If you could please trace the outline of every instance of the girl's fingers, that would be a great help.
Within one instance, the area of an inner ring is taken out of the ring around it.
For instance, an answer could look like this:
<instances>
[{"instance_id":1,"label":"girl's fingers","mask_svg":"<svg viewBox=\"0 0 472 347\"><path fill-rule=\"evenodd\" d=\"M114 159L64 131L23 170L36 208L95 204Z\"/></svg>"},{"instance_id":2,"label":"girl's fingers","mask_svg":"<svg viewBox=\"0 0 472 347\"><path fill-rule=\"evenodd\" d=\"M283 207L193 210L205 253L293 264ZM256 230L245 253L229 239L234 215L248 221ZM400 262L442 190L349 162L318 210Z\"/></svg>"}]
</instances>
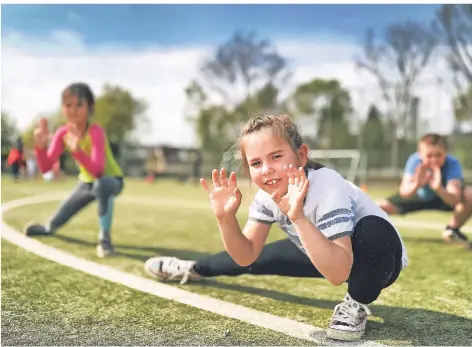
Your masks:
<instances>
[{"instance_id":1,"label":"girl's fingers","mask_svg":"<svg viewBox=\"0 0 472 347\"><path fill-rule=\"evenodd\" d=\"M237 179L236 172L232 171L234 172L231 172L229 182L229 186L233 188L236 188L237 186Z\"/></svg>"},{"instance_id":2,"label":"girl's fingers","mask_svg":"<svg viewBox=\"0 0 472 347\"><path fill-rule=\"evenodd\" d=\"M212 172L212 179L213 185L216 189L216 187L220 187L220 183L218 179L218 171L217 169L213 169Z\"/></svg>"},{"instance_id":3,"label":"girl's fingers","mask_svg":"<svg viewBox=\"0 0 472 347\"><path fill-rule=\"evenodd\" d=\"M226 174L226 169L224 168L223 167L220 171L219 181L221 185L221 186L226 187L228 186L228 182Z\"/></svg>"},{"instance_id":4,"label":"girl's fingers","mask_svg":"<svg viewBox=\"0 0 472 347\"><path fill-rule=\"evenodd\" d=\"M299 167L298 171L299 171L300 176L302 179L302 181L306 180L307 178L305 171L303 167Z\"/></svg>"},{"instance_id":5,"label":"girl's fingers","mask_svg":"<svg viewBox=\"0 0 472 347\"><path fill-rule=\"evenodd\" d=\"M291 163L288 167L284 166L287 175L289 179L289 182L288 183L292 185L294 184L294 178L292 170L292 166Z\"/></svg>"},{"instance_id":6,"label":"girl's fingers","mask_svg":"<svg viewBox=\"0 0 472 347\"><path fill-rule=\"evenodd\" d=\"M304 198L305 198L306 195L308 191L309 187L309 180L305 180L302 185L301 188L301 197Z\"/></svg>"},{"instance_id":7,"label":"girl's fingers","mask_svg":"<svg viewBox=\"0 0 472 347\"><path fill-rule=\"evenodd\" d=\"M47 118L44 117L40 119L39 124L39 128L43 131L48 131L48 122Z\"/></svg>"},{"instance_id":8,"label":"girl's fingers","mask_svg":"<svg viewBox=\"0 0 472 347\"><path fill-rule=\"evenodd\" d=\"M281 199L280 199L279 195L277 191L275 191L271 194L271 198L275 201L273 202L276 202L276 204L279 204Z\"/></svg>"},{"instance_id":9,"label":"girl's fingers","mask_svg":"<svg viewBox=\"0 0 472 347\"><path fill-rule=\"evenodd\" d=\"M292 169L292 173L294 176L294 184L297 186L299 186L301 179L300 175L298 170L293 166Z\"/></svg>"}]
</instances>

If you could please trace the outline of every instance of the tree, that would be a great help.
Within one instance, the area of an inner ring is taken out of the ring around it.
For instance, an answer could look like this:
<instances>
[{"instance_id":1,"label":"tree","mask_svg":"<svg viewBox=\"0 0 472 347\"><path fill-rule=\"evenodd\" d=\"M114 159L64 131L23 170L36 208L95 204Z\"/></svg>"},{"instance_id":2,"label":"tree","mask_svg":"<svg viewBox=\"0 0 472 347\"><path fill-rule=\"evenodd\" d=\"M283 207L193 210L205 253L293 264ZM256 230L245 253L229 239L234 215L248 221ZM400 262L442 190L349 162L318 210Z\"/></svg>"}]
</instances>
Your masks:
<instances>
[{"instance_id":1,"label":"tree","mask_svg":"<svg viewBox=\"0 0 472 347\"><path fill-rule=\"evenodd\" d=\"M292 114L300 116L313 117L313 122L314 126L317 130L317 142L321 147L334 149L349 148L353 146L354 139L350 132L348 115L352 112L351 100L348 91L342 88L338 80L330 80L314 79L314 80L298 86L287 102Z\"/></svg>"},{"instance_id":2,"label":"tree","mask_svg":"<svg viewBox=\"0 0 472 347\"><path fill-rule=\"evenodd\" d=\"M369 164L372 167L382 167L385 163L385 156L384 154L388 147L388 144L385 138L385 127L381 119L382 117L381 113L375 105L371 105L369 109L367 118L361 130L360 137L362 140L362 149L367 152Z\"/></svg>"},{"instance_id":3,"label":"tree","mask_svg":"<svg viewBox=\"0 0 472 347\"><path fill-rule=\"evenodd\" d=\"M356 59L359 68L365 70L375 78L387 107L388 128L391 132L391 166L392 170L398 169L399 138L405 135L406 129L409 125L408 119L409 111L413 97L414 84L421 73L428 64L437 44L437 40L430 29L417 23L408 21L404 23L391 25L385 32L380 43L375 42L373 32L370 28L367 32L364 48L364 57Z\"/></svg>"},{"instance_id":4,"label":"tree","mask_svg":"<svg viewBox=\"0 0 472 347\"><path fill-rule=\"evenodd\" d=\"M463 122L472 121L472 82L468 88L466 92L456 97L453 104L454 108L454 113L455 119L459 122Z\"/></svg>"},{"instance_id":5,"label":"tree","mask_svg":"<svg viewBox=\"0 0 472 347\"><path fill-rule=\"evenodd\" d=\"M255 33L236 33L229 40L218 47L214 55L204 61L200 69L200 76L189 84L185 90L187 101L187 119L194 124L198 139L206 158L211 157L217 158L234 143L243 123L251 113L265 109L275 109L278 105L278 85L288 78L287 62L276 50L268 40L259 39Z\"/></svg>"},{"instance_id":6,"label":"tree","mask_svg":"<svg viewBox=\"0 0 472 347\"><path fill-rule=\"evenodd\" d=\"M105 130L110 141L116 143L125 143L130 133L137 128L138 124L144 127L148 120L143 115L148 105L143 100L137 99L128 91L119 86L105 85L101 95L97 98L95 108L94 121L101 125Z\"/></svg>"},{"instance_id":7,"label":"tree","mask_svg":"<svg viewBox=\"0 0 472 347\"><path fill-rule=\"evenodd\" d=\"M448 58L450 65L454 72L458 72L470 83L472 83L472 4L444 4L437 10L435 19L433 23L437 32L441 36L442 40L447 46L449 50Z\"/></svg>"},{"instance_id":8,"label":"tree","mask_svg":"<svg viewBox=\"0 0 472 347\"><path fill-rule=\"evenodd\" d=\"M287 61L277 51L270 41L265 39L259 39L255 32L250 32L246 33L236 32L228 41L218 47L214 55L208 59L204 61L201 67L201 84L208 93L214 93L226 107L230 108L240 104L245 100L262 88L270 84L275 86L286 81L289 76L289 72L287 69Z\"/></svg>"},{"instance_id":9,"label":"tree","mask_svg":"<svg viewBox=\"0 0 472 347\"><path fill-rule=\"evenodd\" d=\"M12 144L14 143L18 135L18 131L15 123L13 119L6 113L2 111L1 114L1 149L2 157L8 154Z\"/></svg>"}]
</instances>

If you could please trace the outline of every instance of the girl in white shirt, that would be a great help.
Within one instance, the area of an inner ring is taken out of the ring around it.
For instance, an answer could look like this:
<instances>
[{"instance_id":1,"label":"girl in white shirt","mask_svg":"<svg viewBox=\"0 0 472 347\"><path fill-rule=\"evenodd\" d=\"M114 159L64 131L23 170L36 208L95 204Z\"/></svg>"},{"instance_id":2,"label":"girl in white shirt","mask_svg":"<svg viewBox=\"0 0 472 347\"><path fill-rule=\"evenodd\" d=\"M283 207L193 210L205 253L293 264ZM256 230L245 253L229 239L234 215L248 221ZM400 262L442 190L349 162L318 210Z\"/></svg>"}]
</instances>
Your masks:
<instances>
[{"instance_id":1,"label":"girl in white shirt","mask_svg":"<svg viewBox=\"0 0 472 347\"><path fill-rule=\"evenodd\" d=\"M253 181L259 189L249 210L249 219L242 230L235 216L241 202L242 195L237 185L236 173L232 172L228 178L225 168L212 171L212 188L203 178L200 183L208 193L226 251L197 261L188 261L170 257L153 257L146 262L145 269L151 275L161 280L181 279L181 283L191 280L224 275L235 276L243 274L292 276L297 277L323 277L336 286L348 282L348 292L341 303L336 306L327 330L327 337L340 340L359 340L364 333L369 312L367 305L376 300L383 289L391 285L398 277L401 270L409 261L400 235L388 220L387 214L366 194L335 171L308 160L308 148L292 120L287 115L262 115L250 120L244 128L238 143L244 165ZM272 223L278 223L282 230L288 235L288 239L265 245Z\"/></svg>"}]
</instances>

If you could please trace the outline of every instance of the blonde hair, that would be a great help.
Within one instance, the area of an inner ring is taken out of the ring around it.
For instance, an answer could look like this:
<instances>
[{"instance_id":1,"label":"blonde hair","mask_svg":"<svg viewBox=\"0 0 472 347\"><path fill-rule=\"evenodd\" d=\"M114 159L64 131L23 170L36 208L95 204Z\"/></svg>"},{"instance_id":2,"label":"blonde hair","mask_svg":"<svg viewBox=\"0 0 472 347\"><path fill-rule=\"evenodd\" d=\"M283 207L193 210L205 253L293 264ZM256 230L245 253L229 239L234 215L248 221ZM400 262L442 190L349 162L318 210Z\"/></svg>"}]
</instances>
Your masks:
<instances>
[{"instance_id":1,"label":"blonde hair","mask_svg":"<svg viewBox=\"0 0 472 347\"><path fill-rule=\"evenodd\" d=\"M292 150L296 153L304 143L303 139L296 125L288 115L284 114L260 114L248 120L242 130L236 145L241 154L241 158L245 174L249 172L249 168L243 144L244 137L253 133L266 129L270 129L276 137L283 139L291 146ZM306 169L310 168L317 169L323 167L323 165L308 160L305 166Z\"/></svg>"}]
</instances>

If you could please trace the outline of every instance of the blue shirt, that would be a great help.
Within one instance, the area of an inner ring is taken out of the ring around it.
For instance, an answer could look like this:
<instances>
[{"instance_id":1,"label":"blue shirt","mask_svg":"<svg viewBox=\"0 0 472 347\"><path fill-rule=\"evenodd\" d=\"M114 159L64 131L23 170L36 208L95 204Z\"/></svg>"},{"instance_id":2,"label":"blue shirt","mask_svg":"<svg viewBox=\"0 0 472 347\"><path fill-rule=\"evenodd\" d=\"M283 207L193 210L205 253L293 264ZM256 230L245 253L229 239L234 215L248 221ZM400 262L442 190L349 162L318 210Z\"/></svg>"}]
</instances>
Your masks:
<instances>
[{"instance_id":1,"label":"blue shirt","mask_svg":"<svg viewBox=\"0 0 472 347\"><path fill-rule=\"evenodd\" d=\"M459 161L454 157L450 155L447 155L444 163L441 167L442 184L444 188L450 180L460 180L462 183L464 180L461 165ZM421 161L420 157L418 152L411 154L408 159L404 170L404 174L415 175L415 169L420 165ZM431 200L437 198L436 194L428 185L418 188L416 195L419 198L426 200Z\"/></svg>"}]
</instances>

